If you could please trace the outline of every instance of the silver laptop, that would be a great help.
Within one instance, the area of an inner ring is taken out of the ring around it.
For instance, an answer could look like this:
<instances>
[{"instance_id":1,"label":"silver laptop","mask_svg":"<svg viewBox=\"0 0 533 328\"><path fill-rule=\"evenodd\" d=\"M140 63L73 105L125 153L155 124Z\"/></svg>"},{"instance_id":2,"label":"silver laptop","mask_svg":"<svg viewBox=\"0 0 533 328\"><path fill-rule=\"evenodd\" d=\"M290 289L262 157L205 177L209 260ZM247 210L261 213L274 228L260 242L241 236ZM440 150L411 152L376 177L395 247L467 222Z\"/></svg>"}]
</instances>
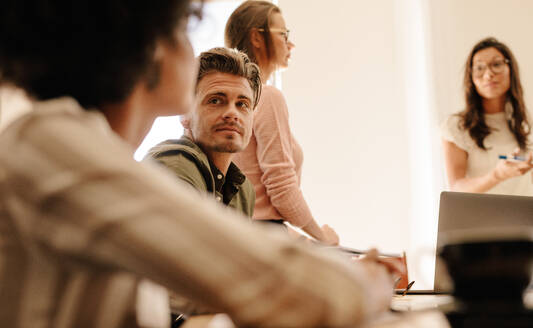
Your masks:
<instances>
[{"instance_id":1,"label":"silver laptop","mask_svg":"<svg viewBox=\"0 0 533 328\"><path fill-rule=\"evenodd\" d=\"M468 193L454 192L442 192L440 198L437 243L437 250L443 243L447 232L464 229L471 229L479 227L486 228L499 228L506 229L510 227L522 227L526 226L533 227L533 197L489 194ZM435 270L435 292L448 292L449 288L446 277L442 274L445 272L444 264L437 260Z\"/></svg>"}]
</instances>

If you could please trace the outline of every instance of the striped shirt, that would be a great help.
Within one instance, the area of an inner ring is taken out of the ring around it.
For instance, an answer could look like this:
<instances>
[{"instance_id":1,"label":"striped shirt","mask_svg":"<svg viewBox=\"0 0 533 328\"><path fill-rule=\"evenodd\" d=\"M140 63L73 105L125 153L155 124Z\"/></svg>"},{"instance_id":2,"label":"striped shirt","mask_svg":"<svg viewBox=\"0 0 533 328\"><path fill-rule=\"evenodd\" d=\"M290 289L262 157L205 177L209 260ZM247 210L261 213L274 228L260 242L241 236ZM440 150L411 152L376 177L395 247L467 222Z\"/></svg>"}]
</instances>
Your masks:
<instances>
[{"instance_id":1,"label":"striped shirt","mask_svg":"<svg viewBox=\"0 0 533 328\"><path fill-rule=\"evenodd\" d=\"M14 122L0 136L0 322L3 327L61 328L66 327L137 327L135 308L139 281L146 278L194 301L219 311L228 313L238 325L287 327L344 326L356 324L379 311L390 295L370 284L365 269L327 252L296 243L285 236L252 225L238 218L238 214L195 192L161 168L149 163L138 163L133 160L133 149L112 132L103 115L97 111L84 111L72 98L62 98L35 103L33 111Z\"/></svg>"}]
</instances>

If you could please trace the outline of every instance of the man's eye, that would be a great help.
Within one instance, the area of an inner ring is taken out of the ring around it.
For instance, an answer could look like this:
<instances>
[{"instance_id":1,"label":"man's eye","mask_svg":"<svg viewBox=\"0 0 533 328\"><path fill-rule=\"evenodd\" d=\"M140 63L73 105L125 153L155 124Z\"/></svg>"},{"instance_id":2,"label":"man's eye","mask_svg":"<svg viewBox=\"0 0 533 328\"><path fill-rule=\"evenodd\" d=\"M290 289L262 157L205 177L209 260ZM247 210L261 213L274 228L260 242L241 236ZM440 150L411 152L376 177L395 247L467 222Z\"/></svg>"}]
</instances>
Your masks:
<instances>
[{"instance_id":1,"label":"man's eye","mask_svg":"<svg viewBox=\"0 0 533 328\"><path fill-rule=\"evenodd\" d=\"M250 107L248 103L244 102L238 102L237 105L237 107L245 109L249 109L249 107Z\"/></svg>"},{"instance_id":2,"label":"man's eye","mask_svg":"<svg viewBox=\"0 0 533 328\"><path fill-rule=\"evenodd\" d=\"M208 104L214 104L216 105L221 103L221 100L218 98L212 98L208 100Z\"/></svg>"}]
</instances>

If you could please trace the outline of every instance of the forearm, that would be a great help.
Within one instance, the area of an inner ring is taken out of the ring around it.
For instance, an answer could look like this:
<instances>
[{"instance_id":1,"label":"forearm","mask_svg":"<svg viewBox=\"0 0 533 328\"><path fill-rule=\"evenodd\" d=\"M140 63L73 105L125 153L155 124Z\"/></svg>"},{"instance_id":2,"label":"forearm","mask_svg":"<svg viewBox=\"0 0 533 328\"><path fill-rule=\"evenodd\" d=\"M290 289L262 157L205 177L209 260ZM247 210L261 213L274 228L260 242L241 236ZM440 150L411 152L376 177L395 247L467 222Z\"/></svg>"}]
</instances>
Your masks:
<instances>
[{"instance_id":1,"label":"forearm","mask_svg":"<svg viewBox=\"0 0 533 328\"><path fill-rule=\"evenodd\" d=\"M316 227L316 221L315 223L310 209L302 194L301 190L297 187L295 188L290 188L285 192L279 194L274 192L270 192L269 197L272 205L280 215L282 219L299 228L302 228L310 224L310 222L314 222ZM307 233L314 234L307 231Z\"/></svg>"},{"instance_id":2,"label":"forearm","mask_svg":"<svg viewBox=\"0 0 533 328\"><path fill-rule=\"evenodd\" d=\"M464 177L450 182L450 188L452 191L467 192L480 193L485 192L489 190L499 184L502 180L498 178L494 170L491 171L484 175L476 177Z\"/></svg>"},{"instance_id":3,"label":"forearm","mask_svg":"<svg viewBox=\"0 0 533 328\"><path fill-rule=\"evenodd\" d=\"M94 245L95 255L103 259L109 254L109 260L181 293L193 301L200 302L216 310L229 313L236 322L244 326L307 327L331 327L355 325L381 309L380 305L384 297L381 293L374 295L372 287L364 279L364 274L352 269L351 265L324 255L306 245L299 245L281 235L270 235L255 226L245 224L223 211L216 215L213 206L206 204L200 208L187 213L187 220L174 220L162 217L153 217L148 220L133 220L110 236L112 240ZM224 223L218 216L229 220ZM192 258L185 254L194 254ZM178 224L174 221L185 221Z\"/></svg>"},{"instance_id":4,"label":"forearm","mask_svg":"<svg viewBox=\"0 0 533 328\"><path fill-rule=\"evenodd\" d=\"M301 228L302 230L317 240L321 241L324 240L323 231L314 219L311 219L306 225Z\"/></svg>"}]
</instances>

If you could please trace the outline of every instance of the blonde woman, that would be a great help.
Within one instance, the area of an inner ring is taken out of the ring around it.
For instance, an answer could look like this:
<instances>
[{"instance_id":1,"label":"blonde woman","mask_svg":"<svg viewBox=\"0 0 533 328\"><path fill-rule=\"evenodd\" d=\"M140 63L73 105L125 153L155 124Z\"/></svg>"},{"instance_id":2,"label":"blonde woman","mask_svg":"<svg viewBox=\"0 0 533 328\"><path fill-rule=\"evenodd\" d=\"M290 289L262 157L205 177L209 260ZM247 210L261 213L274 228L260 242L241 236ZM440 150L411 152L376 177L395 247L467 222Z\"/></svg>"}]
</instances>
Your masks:
<instances>
[{"instance_id":1,"label":"blonde woman","mask_svg":"<svg viewBox=\"0 0 533 328\"><path fill-rule=\"evenodd\" d=\"M261 98L254 116L253 135L247 148L236 156L235 161L254 185L256 193L256 203L254 211L254 219L282 223L286 221L292 225L300 228L318 241L330 245L338 245L339 239L334 230L327 225L319 226L313 216L304 198L300 187L303 152L290 130L287 104L282 93L273 86L264 85ZM231 15L226 25L225 34L226 46L243 51L260 67L262 81L266 82L276 70L288 67L292 49L294 45L289 39L289 32L279 7L267 1L245 1Z\"/></svg>"}]
</instances>

